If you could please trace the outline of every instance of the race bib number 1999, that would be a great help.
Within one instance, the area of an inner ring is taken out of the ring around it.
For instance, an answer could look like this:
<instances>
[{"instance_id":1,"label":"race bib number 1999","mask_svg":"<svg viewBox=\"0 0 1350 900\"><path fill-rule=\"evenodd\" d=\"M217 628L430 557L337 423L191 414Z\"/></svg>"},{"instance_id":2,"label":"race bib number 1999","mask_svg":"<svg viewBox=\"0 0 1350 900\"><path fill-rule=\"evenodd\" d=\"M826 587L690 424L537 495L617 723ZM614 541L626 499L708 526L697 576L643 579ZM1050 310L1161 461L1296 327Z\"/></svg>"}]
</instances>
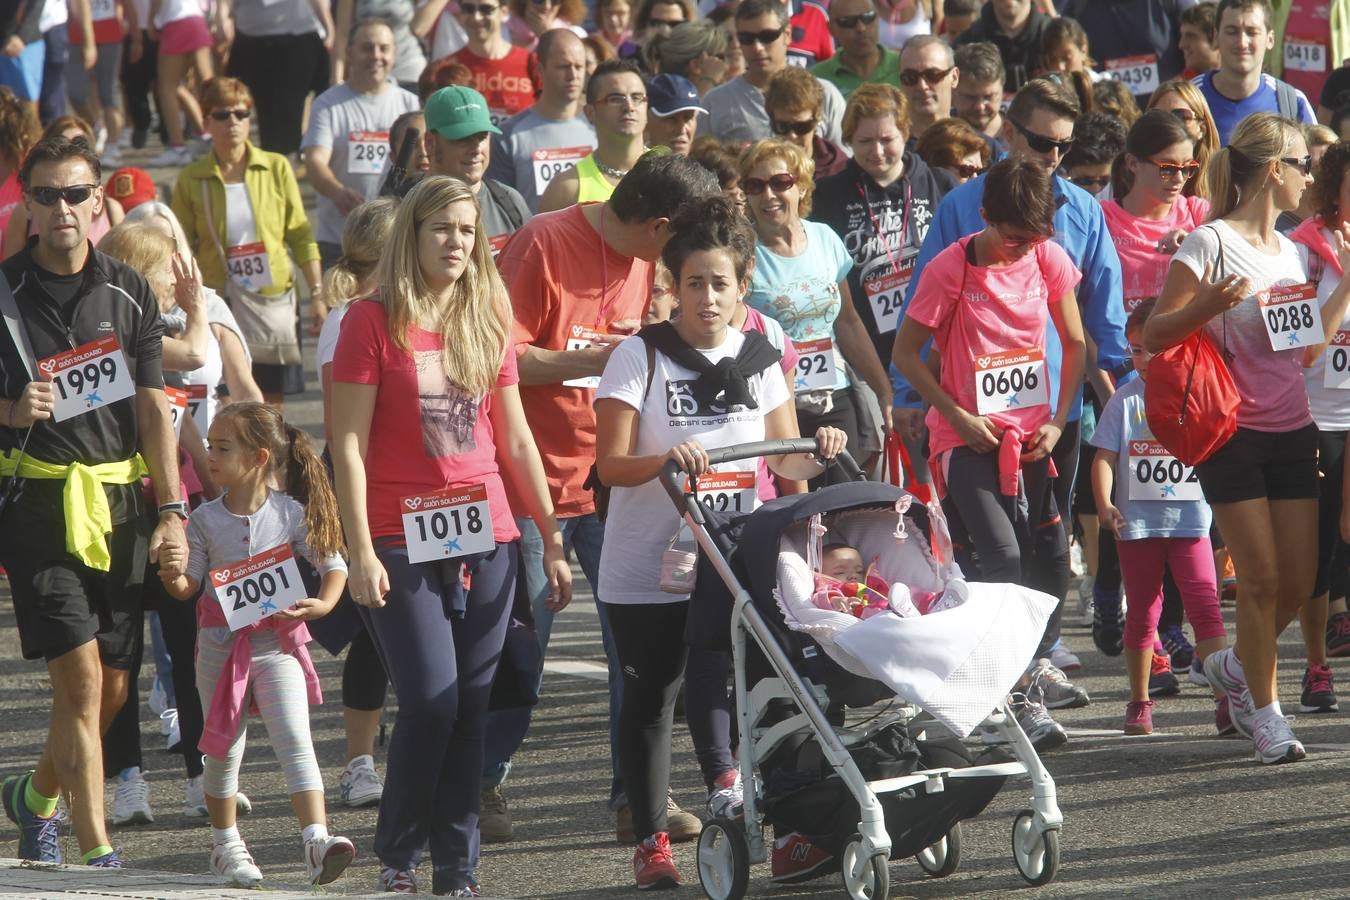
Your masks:
<instances>
[{"instance_id":1,"label":"race bib number 1999","mask_svg":"<svg viewBox=\"0 0 1350 900\"><path fill-rule=\"evenodd\" d=\"M436 561L491 551L496 547L486 487L480 484L465 488L452 488L429 494L402 498L401 511L409 562L416 563Z\"/></svg>"},{"instance_id":2,"label":"race bib number 1999","mask_svg":"<svg viewBox=\"0 0 1350 900\"><path fill-rule=\"evenodd\" d=\"M125 357L116 338L108 336L38 362L44 379L52 383L55 396L55 403L52 413L53 421L62 422L133 396L135 389L130 377Z\"/></svg>"},{"instance_id":3,"label":"race bib number 1999","mask_svg":"<svg viewBox=\"0 0 1350 900\"><path fill-rule=\"evenodd\" d=\"M269 617L305 598L307 594L290 546L283 544L226 567L209 572L210 584L232 631L236 631Z\"/></svg>"}]
</instances>

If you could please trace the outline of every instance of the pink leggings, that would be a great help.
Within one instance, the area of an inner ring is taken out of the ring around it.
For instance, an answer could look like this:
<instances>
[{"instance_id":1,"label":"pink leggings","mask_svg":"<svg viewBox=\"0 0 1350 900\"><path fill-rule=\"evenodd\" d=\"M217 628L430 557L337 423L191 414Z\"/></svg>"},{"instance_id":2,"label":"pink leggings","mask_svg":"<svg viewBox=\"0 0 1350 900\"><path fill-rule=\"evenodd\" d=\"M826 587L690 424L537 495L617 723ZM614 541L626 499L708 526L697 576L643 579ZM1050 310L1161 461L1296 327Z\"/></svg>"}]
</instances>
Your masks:
<instances>
[{"instance_id":1,"label":"pink leggings","mask_svg":"<svg viewBox=\"0 0 1350 900\"><path fill-rule=\"evenodd\" d=\"M1208 537L1193 538L1148 538L1116 542L1127 602L1124 644L1127 648L1141 650L1153 647L1162 604L1162 586L1165 565L1169 569L1180 591L1186 616L1190 621L1197 643L1226 635L1219 604L1212 548Z\"/></svg>"}]
</instances>

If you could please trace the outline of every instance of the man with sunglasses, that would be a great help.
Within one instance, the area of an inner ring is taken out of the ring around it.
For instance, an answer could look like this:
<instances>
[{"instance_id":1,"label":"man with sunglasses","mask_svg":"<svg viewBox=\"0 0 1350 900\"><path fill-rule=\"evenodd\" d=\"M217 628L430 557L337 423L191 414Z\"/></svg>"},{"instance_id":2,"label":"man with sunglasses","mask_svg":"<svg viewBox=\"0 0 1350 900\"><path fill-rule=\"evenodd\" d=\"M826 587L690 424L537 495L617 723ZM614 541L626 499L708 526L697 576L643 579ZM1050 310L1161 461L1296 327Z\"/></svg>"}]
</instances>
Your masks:
<instances>
[{"instance_id":1,"label":"man with sunglasses","mask_svg":"<svg viewBox=\"0 0 1350 900\"><path fill-rule=\"evenodd\" d=\"M92 249L87 233L104 202L99 160L84 142L55 138L39 142L25 159L20 178L35 237L0 267L17 316L0 333L0 476L0 564L7 570L24 658L45 660L53 694L47 742L34 772L8 778L0 789L6 815L19 826L19 857L61 863L56 804L64 791L82 863L116 869L123 865L109 843L104 822L101 734L126 701L130 670L142 650L142 583L148 560L157 562L162 545L186 546L175 440L161 369L163 327L155 296L140 273ZM148 472L155 502L141 487Z\"/></svg>"},{"instance_id":2,"label":"man with sunglasses","mask_svg":"<svg viewBox=\"0 0 1350 900\"><path fill-rule=\"evenodd\" d=\"M1086 332L1097 346L1097 367L1118 378L1129 374L1129 354L1125 339L1121 265L1100 205L1092 195L1057 175L1051 180L1058 208L1053 221L1055 232L1052 238L1066 250L1083 277L1076 290ZM1028 160L1052 172L1058 169L1074 141L1075 125L1079 117L1079 105L1073 91L1049 79L1033 79L1016 94L1007 112L1002 136L1012 156ZM925 265L945 247L985 227L981 206L985 175L981 175L948 193L941 202L915 262L915 275L904 300L908 306ZM1074 403L1068 426L1053 453L1057 473L1054 486L1057 510L1069 510L1079 450L1078 421L1081 415L1081 402ZM922 432L922 411L919 393L892 367L896 427L917 436ZM1036 657L1047 657L1059 668L1078 668L1079 662L1059 641L1060 610L1056 608ZM1045 352L1054 406L1058 392L1060 348L1053 329L1049 330ZM1068 565L1066 560L1039 560L1044 565ZM1072 685L1054 691L1072 692Z\"/></svg>"},{"instance_id":3,"label":"man with sunglasses","mask_svg":"<svg viewBox=\"0 0 1350 900\"><path fill-rule=\"evenodd\" d=\"M788 65L789 21L787 8L774 0L741 0L735 11L734 33L745 60L744 74L709 91L702 101L709 111L707 131L722 140L737 143L751 142L772 136L769 118L764 105L764 92L770 79ZM822 136L838 145L842 142L840 128L845 102L838 88L828 81L820 80L823 96L820 129Z\"/></svg>"},{"instance_id":4,"label":"man with sunglasses","mask_svg":"<svg viewBox=\"0 0 1350 900\"><path fill-rule=\"evenodd\" d=\"M872 0L834 0L830 7L830 33L835 40L836 52L830 59L815 65L810 71L818 77L835 85L846 99L856 88L865 83L895 83L899 77L899 54L880 45L877 9Z\"/></svg>"},{"instance_id":5,"label":"man with sunglasses","mask_svg":"<svg viewBox=\"0 0 1350 900\"><path fill-rule=\"evenodd\" d=\"M644 134L647 126L648 98L646 82L633 60L615 59L600 63L587 81L584 113L595 129L597 148L577 163L575 167L553 179L539 200L538 211L545 212L564 208L577 203L607 200L620 180L632 167L644 151Z\"/></svg>"},{"instance_id":6,"label":"man with sunglasses","mask_svg":"<svg viewBox=\"0 0 1350 900\"><path fill-rule=\"evenodd\" d=\"M977 21L953 42L956 47L975 42L989 42L997 47L1002 57L1007 77L1006 87L1010 91L1018 91L1039 67L1039 59L1043 33L1050 21L1049 17L1042 13L1034 0L990 0L984 6Z\"/></svg>"},{"instance_id":7,"label":"man with sunglasses","mask_svg":"<svg viewBox=\"0 0 1350 900\"><path fill-rule=\"evenodd\" d=\"M467 67L473 75L472 87L486 99L493 126L500 125L505 119L522 111L534 103L534 86L529 74L529 54L524 48L512 45L503 35L503 5L495 0L465 0L458 5L455 17L465 33L468 43L449 58Z\"/></svg>"},{"instance_id":8,"label":"man with sunglasses","mask_svg":"<svg viewBox=\"0 0 1350 900\"><path fill-rule=\"evenodd\" d=\"M1076 124L1074 144L1065 156L1061 172L1070 182L1102 201L1111 199L1111 171L1114 160L1125 150L1126 130L1124 123L1117 117L1094 110L1084 115Z\"/></svg>"},{"instance_id":9,"label":"man with sunglasses","mask_svg":"<svg viewBox=\"0 0 1350 900\"><path fill-rule=\"evenodd\" d=\"M953 92L959 82L960 74L956 66L952 49L943 39L928 35L917 35L908 39L902 48L899 61L900 66L899 83L909 102L911 122L909 149L914 149L918 140L935 121L952 116Z\"/></svg>"},{"instance_id":10,"label":"man with sunglasses","mask_svg":"<svg viewBox=\"0 0 1350 900\"><path fill-rule=\"evenodd\" d=\"M315 233L324 270L333 267L341 253L341 234L346 217L354 208L378 195L387 164L390 126L401 114L419 109L418 98L389 80L395 60L395 36L389 25L379 18L360 21L351 33L346 50L346 80L321 94L313 103L309 127L302 142L308 180L318 194Z\"/></svg>"},{"instance_id":11,"label":"man with sunglasses","mask_svg":"<svg viewBox=\"0 0 1350 900\"><path fill-rule=\"evenodd\" d=\"M596 145L595 129L582 113L581 101L586 79L586 52L581 40L568 29L556 28L544 33L539 39L536 56L541 88L535 104L499 124L502 132L494 137L488 176L519 191L532 211L537 209L540 198L551 182L593 151Z\"/></svg>"}]
</instances>

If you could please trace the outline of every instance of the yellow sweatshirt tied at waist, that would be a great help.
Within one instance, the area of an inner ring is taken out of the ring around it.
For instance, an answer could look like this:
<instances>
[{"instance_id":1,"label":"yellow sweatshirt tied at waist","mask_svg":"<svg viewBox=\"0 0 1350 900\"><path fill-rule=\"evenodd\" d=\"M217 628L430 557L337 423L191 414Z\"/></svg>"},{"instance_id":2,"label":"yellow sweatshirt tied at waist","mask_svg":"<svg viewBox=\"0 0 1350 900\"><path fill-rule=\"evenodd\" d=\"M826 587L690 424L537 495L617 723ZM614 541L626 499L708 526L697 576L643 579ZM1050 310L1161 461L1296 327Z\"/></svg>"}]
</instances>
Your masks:
<instances>
[{"instance_id":1,"label":"yellow sweatshirt tied at waist","mask_svg":"<svg viewBox=\"0 0 1350 900\"><path fill-rule=\"evenodd\" d=\"M64 480L63 509L66 522L66 549L88 567L100 571L109 571L111 562L106 537L112 530L112 518L103 484L133 484L149 473L140 454L128 460L90 465L79 463L61 465L44 462L26 454L20 459L17 451L12 450L0 459L0 476L40 480Z\"/></svg>"}]
</instances>

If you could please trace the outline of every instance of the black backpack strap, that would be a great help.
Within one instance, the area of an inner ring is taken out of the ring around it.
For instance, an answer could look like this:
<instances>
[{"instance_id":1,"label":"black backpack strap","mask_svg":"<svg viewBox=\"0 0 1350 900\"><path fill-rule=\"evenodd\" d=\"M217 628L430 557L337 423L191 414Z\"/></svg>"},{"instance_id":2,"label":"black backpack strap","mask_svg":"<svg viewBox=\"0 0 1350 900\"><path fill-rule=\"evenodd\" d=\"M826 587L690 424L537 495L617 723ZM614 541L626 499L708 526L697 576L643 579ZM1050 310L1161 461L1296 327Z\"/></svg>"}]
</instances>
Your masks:
<instances>
[{"instance_id":1,"label":"black backpack strap","mask_svg":"<svg viewBox=\"0 0 1350 900\"><path fill-rule=\"evenodd\" d=\"M21 319L16 300L6 278L0 273L0 311L17 353L22 361L30 381L38 380L36 359L27 330Z\"/></svg>"},{"instance_id":2,"label":"black backpack strap","mask_svg":"<svg viewBox=\"0 0 1350 900\"><path fill-rule=\"evenodd\" d=\"M1278 112L1280 116L1299 122L1299 108L1297 94L1293 87L1281 79L1275 79Z\"/></svg>"}]
</instances>

